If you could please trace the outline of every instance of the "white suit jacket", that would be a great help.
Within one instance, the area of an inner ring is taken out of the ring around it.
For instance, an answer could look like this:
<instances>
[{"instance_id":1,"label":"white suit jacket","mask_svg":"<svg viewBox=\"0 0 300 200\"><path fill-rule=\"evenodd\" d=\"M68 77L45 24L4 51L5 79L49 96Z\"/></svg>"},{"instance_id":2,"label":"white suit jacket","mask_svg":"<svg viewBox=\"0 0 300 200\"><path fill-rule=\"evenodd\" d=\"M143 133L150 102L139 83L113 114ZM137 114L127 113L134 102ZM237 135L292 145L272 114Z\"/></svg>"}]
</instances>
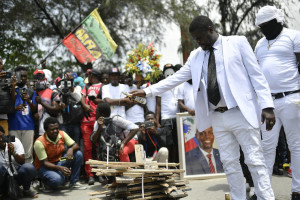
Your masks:
<instances>
[{"instance_id":1,"label":"white suit jacket","mask_svg":"<svg viewBox=\"0 0 300 200\"><path fill-rule=\"evenodd\" d=\"M259 124L261 109L269 107L274 107L272 98L269 86L257 62L257 60L250 45L244 36L222 36L222 44L225 70L230 90L242 113L248 122L255 128L259 128ZM151 95L155 96L168 90L192 78L193 82L193 90L195 105L195 110L197 121L197 126L199 131L203 131L211 126L211 112L209 109L206 88L206 83L202 75L202 68L204 60L204 56L205 52L200 47L193 51L192 51L185 65L175 74L145 89L144 89L147 96ZM258 101L260 102L260 108L259 110ZM217 75L218 78L221 77Z\"/></svg>"}]
</instances>

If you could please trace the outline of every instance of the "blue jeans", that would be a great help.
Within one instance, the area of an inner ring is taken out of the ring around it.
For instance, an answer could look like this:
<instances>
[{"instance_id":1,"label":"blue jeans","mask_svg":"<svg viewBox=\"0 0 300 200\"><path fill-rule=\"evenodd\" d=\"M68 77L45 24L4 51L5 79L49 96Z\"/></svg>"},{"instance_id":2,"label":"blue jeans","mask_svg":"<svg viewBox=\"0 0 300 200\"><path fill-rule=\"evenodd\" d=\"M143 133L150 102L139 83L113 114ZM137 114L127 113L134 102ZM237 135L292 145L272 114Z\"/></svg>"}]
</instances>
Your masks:
<instances>
[{"instance_id":1,"label":"blue jeans","mask_svg":"<svg viewBox=\"0 0 300 200\"><path fill-rule=\"evenodd\" d=\"M19 185L23 185L24 190L28 190L30 187L31 182L35 177L36 175L36 171L34 167L31 163L26 163L17 168L18 173L17 177L17 181ZM5 166L0 166L0 187L1 189L6 186L3 185L8 183L5 183L5 175L7 172L7 168L3 167Z\"/></svg>"},{"instance_id":2,"label":"blue jeans","mask_svg":"<svg viewBox=\"0 0 300 200\"><path fill-rule=\"evenodd\" d=\"M61 130L65 132L79 145L80 143L81 132L80 128L80 124L61 124L60 127Z\"/></svg>"},{"instance_id":3,"label":"blue jeans","mask_svg":"<svg viewBox=\"0 0 300 200\"><path fill-rule=\"evenodd\" d=\"M64 183L66 179L62 172L48 169L46 167L42 166L42 167L38 169L38 176L42 179L44 183L52 188L56 188ZM68 167L71 171L70 180L70 184L71 186L75 184L79 179L80 172L80 168L82 164L83 160L83 155L81 151L77 150L74 154L73 160L71 161L60 161L55 165Z\"/></svg>"}]
</instances>

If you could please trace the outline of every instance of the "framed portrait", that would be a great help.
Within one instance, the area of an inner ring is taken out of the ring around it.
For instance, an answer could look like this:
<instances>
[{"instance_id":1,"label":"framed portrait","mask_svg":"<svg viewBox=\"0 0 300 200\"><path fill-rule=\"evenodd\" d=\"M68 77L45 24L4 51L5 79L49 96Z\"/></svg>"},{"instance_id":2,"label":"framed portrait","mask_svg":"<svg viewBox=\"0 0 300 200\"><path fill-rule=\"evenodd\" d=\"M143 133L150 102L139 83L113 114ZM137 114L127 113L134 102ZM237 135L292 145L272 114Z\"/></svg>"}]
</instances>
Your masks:
<instances>
[{"instance_id":1,"label":"framed portrait","mask_svg":"<svg viewBox=\"0 0 300 200\"><path fill-rule=\"evenodd\" d=\"M179 157L180 165L180 169L184 169L186 171L182 174L182 178L195 179L204 179L221 177L225 177L222 163L221 163L219 151L215 142L212 128L207 129L201 132L197 131L196 118L195 116L192 116L187 113L177 113L177 129Z\"/></svg>"}]
</instances>

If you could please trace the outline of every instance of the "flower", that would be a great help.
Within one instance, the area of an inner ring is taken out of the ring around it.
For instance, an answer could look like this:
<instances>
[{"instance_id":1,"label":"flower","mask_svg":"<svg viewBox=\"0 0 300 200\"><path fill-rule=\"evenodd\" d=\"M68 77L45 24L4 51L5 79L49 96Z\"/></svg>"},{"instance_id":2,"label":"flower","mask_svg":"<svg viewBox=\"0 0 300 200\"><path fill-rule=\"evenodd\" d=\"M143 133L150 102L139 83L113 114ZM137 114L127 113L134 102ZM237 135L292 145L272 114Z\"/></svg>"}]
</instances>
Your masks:
<instances>
[{"instance_id":1,"label":"flower","mask_svg":"<svg viewBox=\"0 0 300 200\"><path fill-rule=\"evenodd\" d=\"M154 82L156 82L159 78L162 72L159 68L159 59L161 55L156 53L156 51L151 42L148 46L148 47L140 43L139 43L137 47L129 52L127 55L128 56L127 61L124 68L127 73L128 74L132 75L133 74L142 75L144 79L144 80Z\"/></svg>"}]
</instances>

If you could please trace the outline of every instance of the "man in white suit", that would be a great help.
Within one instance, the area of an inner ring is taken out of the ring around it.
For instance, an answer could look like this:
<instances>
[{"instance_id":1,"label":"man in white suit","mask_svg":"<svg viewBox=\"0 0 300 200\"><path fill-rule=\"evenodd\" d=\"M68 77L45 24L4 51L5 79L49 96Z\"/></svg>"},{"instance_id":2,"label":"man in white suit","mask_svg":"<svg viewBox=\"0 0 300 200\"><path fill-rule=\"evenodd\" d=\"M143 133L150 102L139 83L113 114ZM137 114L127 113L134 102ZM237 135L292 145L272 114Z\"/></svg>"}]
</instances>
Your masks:
<instances>
[{"instance_id":1,"label":"man in white suit","mask_svg":"<svg viewBox=\"0 0 300 200\"><path fill-rule=\"evenodd\" d=\"M259 115L261 112L261 119L262 123L266 121L267 130L271 130L275 122L275 117L273 111L273 103L269 87L259 67L255 56L252 49L247 40L244 36L222 36L215 31L213 22L207 16L198 16L190 24L189 31L194 40L201 46L191 53L187 62L178 72L164 80L143 90L132 91L131 93L136 96L155 95L166 91L188 80L192 79L195 105L195 111L197 119L197 127L200 132L212 126L215 135L215 139L220 150L221 160L230 186L231 196L233 200L246 200L246 191L241 167L239 161L240 156L239 151L240 144L245 155L245 162L248 166L254 180L255 188L258 199L269 200L275 199L271 186L261 147L259 127ZM260 103L260 109L257 101L257 97Z\"/></svg>"}]
</instances>

